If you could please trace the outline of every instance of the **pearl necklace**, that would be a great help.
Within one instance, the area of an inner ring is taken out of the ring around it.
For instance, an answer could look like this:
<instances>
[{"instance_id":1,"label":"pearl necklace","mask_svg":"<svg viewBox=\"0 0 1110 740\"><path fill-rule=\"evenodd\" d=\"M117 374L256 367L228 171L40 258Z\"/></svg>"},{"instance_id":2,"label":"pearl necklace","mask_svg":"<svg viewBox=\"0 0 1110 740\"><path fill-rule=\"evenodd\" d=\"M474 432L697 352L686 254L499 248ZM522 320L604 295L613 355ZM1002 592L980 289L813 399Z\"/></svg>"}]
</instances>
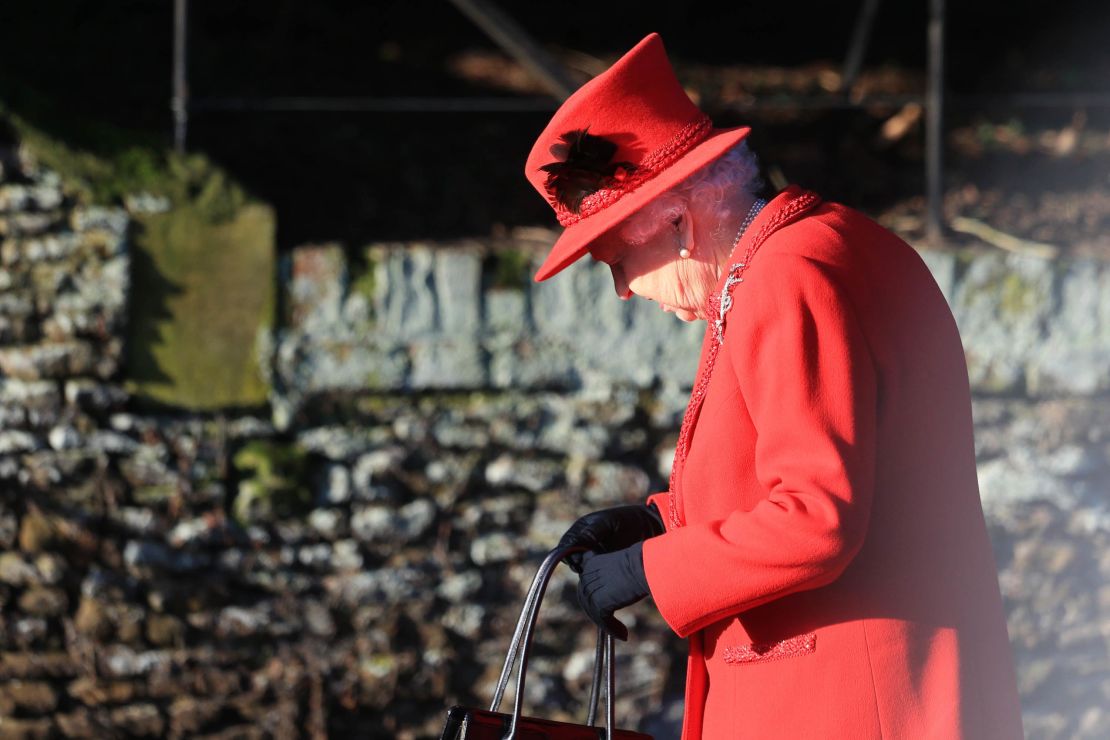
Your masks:
<instances>
[{"instance_id":1,"label":"pearl necklace","mask_svg":"<svg viewBox=\"0 0 1110 740\"><path fill-rule=\"evenodd\" d=\"M725 313L732 307L732 301L730 290L735 283L744 282L738 271L746 267L747 254L744 262L738 262L730 266L728 275L725 284L722 289L720 301L719 315L715 322L716 339L719 345L723 343L723 327ZM740 227L733 244L732 249L736 248L743 234L757 215L767 203L766 199L756 198L749 212Z\"/></svg>"},{"instance_id":2,"label":"pearl necklace","mask_svg":"<svg viewBox=\"0 0 1110 740\"><path fill-rule=\"evenodd\" d=\"M754 202L738 231L732 245L733 250L736 247L744 232L755 217L767 202L764 198L756 198Z\"/></svg>"}]
</instances>

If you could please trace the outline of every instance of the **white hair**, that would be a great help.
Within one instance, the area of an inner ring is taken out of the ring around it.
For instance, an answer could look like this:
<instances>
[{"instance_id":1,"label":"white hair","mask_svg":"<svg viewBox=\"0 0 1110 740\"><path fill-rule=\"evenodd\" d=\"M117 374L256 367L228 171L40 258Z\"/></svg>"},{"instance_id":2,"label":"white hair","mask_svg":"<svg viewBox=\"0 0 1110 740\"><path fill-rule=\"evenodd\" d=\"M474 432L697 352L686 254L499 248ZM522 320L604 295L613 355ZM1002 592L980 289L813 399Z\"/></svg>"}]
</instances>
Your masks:
<instances>
[{"instance_id":1,"label":"white hair","mask_svg":"<svg viewBox=\"0 0 1110 740\"><path fill-rule=\"evenodd\" d=\"M726 239L725 231L735 227L737 220L734 213L739 192L743 191L754 195L765 186L759 175L758 157L748 146L747 140L743 140L713 162L696 170L693 174L655 198L640 210L630 216L617 227L620 238L628 244L639 245L649 240L662 228L690 210L709 215L715 221L712 232L714 238Z\"/></svg>"}]
</instances>

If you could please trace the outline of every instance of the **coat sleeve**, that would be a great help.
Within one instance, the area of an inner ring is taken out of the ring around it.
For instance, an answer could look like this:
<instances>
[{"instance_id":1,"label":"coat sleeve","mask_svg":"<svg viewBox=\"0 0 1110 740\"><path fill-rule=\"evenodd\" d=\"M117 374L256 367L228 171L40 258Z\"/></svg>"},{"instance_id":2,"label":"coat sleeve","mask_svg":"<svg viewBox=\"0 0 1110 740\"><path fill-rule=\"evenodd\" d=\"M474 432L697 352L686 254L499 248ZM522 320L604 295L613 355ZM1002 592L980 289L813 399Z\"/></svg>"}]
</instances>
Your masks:
<instances>
[{"instance_id":1,"label":"coat sleeve","mask_svg":"<svg viewBox=\"0 0 1110 740\"><path fill-rule=\"evenodd\" d=\"M726 320L725 339L714 372L736 372L743 403L755 428L754 472L767 497L748 510L736 509L724 519L691 523L645 541L643 548L645 572L655 605L671 628L682 638L716 621L795 592L827 585L841 574L861 547L868 528L875 477L877 383L873 360L851 303L820 263L800 255L775 253L752 265L744 281L733 288L734 305ZM698 491L685 490L684 497L697 497Z\"/></svg>"},{"instance_id":2,"label":"coat sleeve","mask_svg":"<svg viewBox=\"0 0 1110 740\"><path fill-rule=\"evenodd\" d=\"M671 520L668 491L651 493L644 501L645 504L654 504L659 512L664 523L665 529L670 529L670 522Z\"/></svg>"}]
</instances>

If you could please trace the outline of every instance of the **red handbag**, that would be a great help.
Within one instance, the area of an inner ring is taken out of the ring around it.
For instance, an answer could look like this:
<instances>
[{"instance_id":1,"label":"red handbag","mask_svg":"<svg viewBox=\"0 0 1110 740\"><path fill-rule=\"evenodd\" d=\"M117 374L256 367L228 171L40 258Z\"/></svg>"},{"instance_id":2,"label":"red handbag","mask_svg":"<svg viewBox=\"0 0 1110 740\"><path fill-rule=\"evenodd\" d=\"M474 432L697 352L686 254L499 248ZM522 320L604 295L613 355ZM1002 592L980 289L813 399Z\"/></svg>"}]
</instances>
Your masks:
<instances>
[{"instance_id":1,"label":"red handbag","mask_svg":"<svg viewBox=\"0 0 1110 740\"><path fill-rule=\"evenodd\" d=\"M613 660L613 638L599 627L593 678L586 724L582 725L521 715L522 701L529 649L540 603L554 569L566 555L589 548L578 546L553 550L545 557L530 587L508 651L491 706L488 710L458 705L449 708L441 740L652 740L652 736L635 731L615 729L613 699L615 680ZM516 683L513 712L509 714L497 712L518 653L521 661ZM606 670L606 724L604 728L594 725L600 688L603 662Z\"/></svg>"}]
</instances>

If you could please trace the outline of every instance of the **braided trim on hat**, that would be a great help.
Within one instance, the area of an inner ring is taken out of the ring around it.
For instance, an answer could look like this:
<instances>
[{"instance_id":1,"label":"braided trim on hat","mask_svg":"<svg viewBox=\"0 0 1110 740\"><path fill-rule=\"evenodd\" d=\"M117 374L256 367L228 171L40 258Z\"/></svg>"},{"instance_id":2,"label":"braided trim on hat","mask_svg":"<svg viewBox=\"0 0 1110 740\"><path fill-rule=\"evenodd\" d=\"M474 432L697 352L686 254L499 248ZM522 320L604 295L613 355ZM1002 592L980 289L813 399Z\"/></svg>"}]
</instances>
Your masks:
<instances>
[{"instance_id":1,"label":"braided trim on hat","mask_svg":"<svg viewBox=\"0 0 1110 740\"><path fill-rule=\"evenodd\" d=\"M691 149L708 136L712 129L712 121L704 112L699 118L681 128L670 141L644 158L642 162L637 165L634 173L612 187L600 189L582 199L578 214L566 209L559 203L552 201L552 205L562 226L567 227L611 205L625 195L635 190L645 182L653 178L684 155Z\"/></svg>"}]
</instances>

